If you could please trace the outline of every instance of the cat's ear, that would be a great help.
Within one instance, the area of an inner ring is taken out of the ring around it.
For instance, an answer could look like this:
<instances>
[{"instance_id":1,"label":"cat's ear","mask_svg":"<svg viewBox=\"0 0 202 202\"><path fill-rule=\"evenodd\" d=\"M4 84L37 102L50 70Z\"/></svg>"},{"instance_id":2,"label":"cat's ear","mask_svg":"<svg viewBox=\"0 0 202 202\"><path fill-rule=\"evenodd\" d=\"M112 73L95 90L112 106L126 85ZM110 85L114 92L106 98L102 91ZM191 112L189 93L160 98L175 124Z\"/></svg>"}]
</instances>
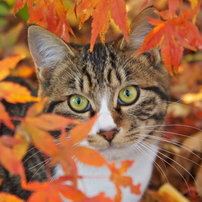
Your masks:
<instances>
[{"instance_id":1,"label":"cat's ear","mask_svg":"<svg viewBox=\"0 0 202 202\"><path fill-rule=\"evenodd\" d=\"M41 27L36 25L31 25L28 29L28 43L31 54L37 68L37 70L40 80L46 80L50 78L52 73L56 67L66 59L70 59L74 57L75 57L75 50L71 46L67 44L62 40L58 37L44 28Z\"/></svg>"},{"instance_id":2,"label":"cat's ear","mask_svg":"<svg viewBox=\"0 0 202 202\"><path fill-rule=\"evenodd\" d=\"M139 15L137 15L131 24L131 32L129 36L130 40L131 41L127 42L124 37L121 38L117 41L116 46L120 50L128 49L129 48L135 51L139 49L143 42L147 34L151 31L154 26L149 23L148 18L148 17L155 18L159 18L159 17L155 12L156 9L153 7L149 7L141 12Z\"/></svg>"}]
</instances>

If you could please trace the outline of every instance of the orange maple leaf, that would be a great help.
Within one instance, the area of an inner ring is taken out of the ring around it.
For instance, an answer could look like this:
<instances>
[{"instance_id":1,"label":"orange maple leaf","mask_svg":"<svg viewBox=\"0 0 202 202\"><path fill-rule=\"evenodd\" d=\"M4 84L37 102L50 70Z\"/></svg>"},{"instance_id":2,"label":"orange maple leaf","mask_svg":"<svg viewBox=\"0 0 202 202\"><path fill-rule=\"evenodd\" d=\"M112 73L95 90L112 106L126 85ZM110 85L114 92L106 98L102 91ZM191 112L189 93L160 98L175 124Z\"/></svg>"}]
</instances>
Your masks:
<instances>
[{"instance_id":1,"label":"orange maple leaf","mask_svg":"<svg viewBox=\"0 0 202 202\"><path fill-rule=\"evenodd\" d=\"M187 48L195 51L198 49L202 49L202 37L200 34L198 29L191 21L194 17L198 11L200 7L200 3L192 10L190 9L182 11L178 17L176 11L178 7L179 1L168 0L169 9L162 12L157 12L164 20L148 18L151 24L156 26L146 37L143 44L137 53L138 54L161 45L161 51L163 60L167 68L171 74L176 71L178 67L183 54L184 48Z\"/></svg>"},{"instance_id":2,"label":"orange maple leaf","mask_svg":"<svg viewBox=\"0 0 202 202\"><path fill-rule=\"evenodd\" d=\"M130 168L134 162L135 161L126 160L121 162L121 167L119 168L116 167L116 163L114 162L113 161L110 165L109 163L108 166L111 171L111 176L110 178L111 180L115 185L117 192L116 196L115 197L115 201L119 202L122 199L120 186L127 187L125 186L129 186L132 193L137 194L135 195L139 195L141 194L140 187L141 186L140 184L136 185L133 184L133 182L132 178L128 176L124 176L123 174L127 172L128 168Z\"/></svg>"},{"instance_id":3,"label":"orange maple leaf","mask_svg":"<svg viewBox=\"0 0 202 202\"><path fill-rule=\"evenodd\" d=\"M1 192L0 195L0 201L3 202L25 202L25 201L14 195L9 194L7 193Z\"/></svg>"},{"instance_id":4,"label":"orange maple leaf","mask_svg":"<svg viewBox=\"0 0 202 202\"><path fill-rule=\"evenodd\" d=\"M79 1L77 0L75 8L76 14L80 16L80 23L79 27L81 27L84 21L86 21L91 15L93 19L92 24L92 26L90 47L90 51L92 51L97 37L100 34L101 42L104 43L105 38L104 36L108 30L110 19L113 19L114 21L119 27L123 34L126 38L128 40L129 25L127 20L126 13L126 5L124 0L97 0L93 1L85 0Z\"/></svg>"},{"instance_id":5,"label":"orange maple leaf","mask_svg":"<svg viewBox=\"0 0 202 202\"><path fill-rule=\"evenodd\" d=\"M97 117L95 116L89 120L77 126L70 131L70 135L67 137L66 133L64 132L60 135L59 140L60 142L59 147L60 145L60 150L54 157L53 155L52 164L60 163L66 175L72 175L74 183L75 185L78 177L77 174L77 167L75 162L75 158L81 162L87 164L94 166L101 166L105 164L106 164L106 160L99 153L92 149L81 146L77 144L86 138L87 138L89 132L90 132L91 128Z\"/></svg>"},{"instance_id":6,"label":"orange maple leaf","mask_svg":"<svg viewBox=\"0 0 202 202\"><path fill-rule=\"evenodd\" d=\"M24 168L21 161L18 156L15 150L13 150L13 148L15 145L20 143L20 141L10 136L7 136L5 135L0 137L0 164L4 166L7 170L13 174L18 175L20 175L22 179L25 179Z\"/></svg>"},{"instance_id":7,"label":"orange maple leaf","mask_svg":"<svg viewBox=\"0 0 202 202\"><path fill-rule=\"evenodd\" d=\"M10 70L14 69L20 60L21 60L25 57L22 55L18 55L20 56L16 56L8 57L2 60L0 60L0 80L2 80L8 76L10 72Z\"/></svg>"},{"instance_id":8,"label":"orange maple leaf","mask_svg":"<svg viewBox=\"0 0 202 202\"><path fill-rule=\"evenodd\" d=\"M30 92L26 87L22 86L19 84L11 82L6 81L2 81L1 83L0 81L0 100L3 99L4 99L8 102L15 104L16 103L23 103L35 101L37 101L40 99L37 97L33 97Z\"/></svg>"},{"instance_id":9,"label":"orange maple leaf","mask_svg":"<svg viewBox=\"0 0 202 202\"><path fill-rule=\"evenodd\" d=\"M14 126L10 119L10 117L3 104L1 102L0 104L0 121L3 121L9 128L14 129Z\"/></svg>"},{"instance_id":10,"label":"orange maple leaf","mask_svg":"<svg viewBox=\"0 0 202 202\"><path fill-rule=\"evenodd\" d=\"M26 139L31 139L31 142L39 149L44 153L49 156L53 156L59 151L59 147L55 144L54 137L52 136L47 132L46 131L63 129L65 127L72 124L76 124L79 122L78 121L55 114L44 114L43 111L45 105L48 99L44 99L40 102L36 103L29 108L24 119L22 121L17 130L19 134L22 134L22 136L28 138ZM43 142L43 144L40 143Z\"/></svg>"},{"instance_id":11,"label":"orange maple leaf","mask_svg":"<svg viewBox=\"0 0 202 202\"><path fill-rule=\"evenodd\" d=\"M61 177L56 180L49 181L41 183L39 182L33 182L27 183L23 182L22 185L24 189L34 191L34 192L29 198L27 201L28 202L62 202L62 198L61 195L64 197L73 201L81 200L82 198L86 198L86 196L79 190L72 186L67 184L68 182L71 183L71 181L69 181L71 178L72 177L64 176L62 177Z\"/></svg>"},{"instance_id":12,"label":"orange maple leaf","mask_svg":"<svg viewBox=\"0 0 202 202\"><path fill-rule=\"evenodd\" d=\"M16 0L14 7L14 13L16 13L25 6L25 5L27 1L28 0Z\"/></svg>"},{"instance_id":13,"label":"orange maple leaf","mask_svg":"<svg viewBox=\"0 0 202 202\"><path fill-rule=\"evenodd\" d=\"M21 77L28 78L35 73L35 68L36 67L32 66L21 65L19 68L15 69L11 72L11 75L18 77Z\"/></svg>"}]
</instances>

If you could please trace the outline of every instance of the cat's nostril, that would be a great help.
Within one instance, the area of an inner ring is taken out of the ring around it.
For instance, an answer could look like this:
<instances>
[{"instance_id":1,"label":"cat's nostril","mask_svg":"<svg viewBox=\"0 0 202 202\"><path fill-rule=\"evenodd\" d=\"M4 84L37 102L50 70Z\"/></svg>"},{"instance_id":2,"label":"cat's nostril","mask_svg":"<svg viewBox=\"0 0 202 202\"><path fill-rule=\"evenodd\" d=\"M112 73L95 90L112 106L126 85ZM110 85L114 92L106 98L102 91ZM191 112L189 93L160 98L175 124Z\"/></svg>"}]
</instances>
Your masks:
<instances>
[{"instance_id":1,"label":"cat's nostril","mask_svg":"<svg viewBox=\"0 0 202 202\"><path fill-rule=\"evenodd\" d=\"M106 131L101 131L98 133L99 135L104 137L108 142L111 142L112 141L119 130L117 129L112 129L114 130Z\"/></svg>"}]
</instances>

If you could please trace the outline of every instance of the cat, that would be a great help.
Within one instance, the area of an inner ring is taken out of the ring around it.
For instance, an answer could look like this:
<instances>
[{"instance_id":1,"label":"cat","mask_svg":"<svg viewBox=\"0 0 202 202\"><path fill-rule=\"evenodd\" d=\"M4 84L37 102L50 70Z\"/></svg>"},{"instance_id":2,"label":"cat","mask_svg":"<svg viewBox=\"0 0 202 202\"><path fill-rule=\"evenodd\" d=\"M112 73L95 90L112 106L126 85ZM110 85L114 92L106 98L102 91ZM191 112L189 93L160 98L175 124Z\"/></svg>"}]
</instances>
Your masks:
<instances>
[{"instance_id":1,"label":"cat","mask_svg":"<svg viewBox=\"0 0 202 202\"><path fill-rule=\"evenodd\" d=\"M40 26L31 25L28 30L28 43L30 51L36 67L36 71L39 81L39 91L38 93L40 97L48 97L48 101L44 112L50 112L85 121L97 114L98 118L92 128L87 139L79 144L93 148L101 153L109 162L115 161L118 166L124 160L133 160L135 161L131 168L127 171L126 175L132 177L134 184L141 184L141 195L132 194L128 188L122 188L122 202L135 202L139 201L148 185L151 175L154 161L158 151L158 142L156 137L162 136L158 131L162 130L166 114L169 97L169 75L163 64L161 57L159 47L136 56L137 51L143 42L145 37L153 27L148 21L148 17L158 18L154 8L150 7L141 12L134 20L131 25L130 41L128 43L122 35L117 40L104 44L95 44L93 52L89 52L89 45L80 46L66 43L58 37ZM109 170L105 166L97 168L78 163L79 174L83 176L79 181L79 188L89 196L94 196L103 191L109 197L113 198L116 193L116 189L109 179L105 178L98 178L98 176L105 176L109 175ZM30 181L35 180L42 181L46 181L45 167L32 165L44 161L43 156L33 146L29 151L24 160L27 167L26 172ZM12 176L12 179L4 176L1 190L16 194L22 198L27 198L30 193L20 189L17 179L13 180L17 176ZM57 178L64 174L59 164L52 171L52 177ZM7 173L0 166L0 178ZM88 178L88 176L94 176L94 178ZM12 189L7 188L12 185ZM63 199L64 202L69 200Z\"/></svg>"}]
</instances>

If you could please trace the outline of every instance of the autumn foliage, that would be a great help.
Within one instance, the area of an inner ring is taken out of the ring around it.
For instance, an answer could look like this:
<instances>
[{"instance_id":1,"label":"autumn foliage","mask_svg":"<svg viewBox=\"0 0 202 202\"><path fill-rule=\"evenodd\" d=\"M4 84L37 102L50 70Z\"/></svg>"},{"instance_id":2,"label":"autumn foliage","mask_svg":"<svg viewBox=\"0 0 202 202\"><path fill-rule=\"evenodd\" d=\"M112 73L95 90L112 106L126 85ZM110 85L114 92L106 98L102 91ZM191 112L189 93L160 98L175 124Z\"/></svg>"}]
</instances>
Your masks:
<instances>
[{"instance_id":1,"label":"autumn foliage","mask_svg":"<svg viewBox=\"0 0 202 202\"><path fill-rule=\"evenodd\" d=\"M95 150L81 146L78 143L85 139L97 117L96 116L86 122L80 124L78 120L71 119L54 114L42 113L47 100L32 96L28 89L15 83L3 80L9 75L11 71L14 73L17 64L25 58L24 54L17 56L11 56L0 60L0 101L4 99L8 102L13 104L18 103L35 102L28 110L25 117L10 117L1 101L0 104L0 124L3 123L14 132L14 137L7 136L6 134L0 137L0 163L13 175L19 175L21 178L21 186L27 190L34 191L27 202L61 202L61 195L71 200L79 202L94 202L103 201L108 202L117 201L121 201L121 187L129 187L131 192L135 194L140 194L141 184L133 184L132 179L124 174L135 161L123 161L121 167L117 168L115 163L109 163ZM71 13L65 5L65 1L59 0L16 0L14 7L14 13L17 14L23 7L27 6L29 15L28 24L35 23L47 28L68 42L70 41L70 35L75 35L67 19L68 15L75 15L79 21L79 29L90 18L92 19L91 30L90 50L93 51L93 47L99 34L102 43L105 43L105 35L111 25L110 23L111 19L120 29L128 42L130 30L127 17L126 4L124 0L74 0L74 13ZM195 51L202 48L202 37L195 23L196 17L201 5L195 0L190 0L191 6L185 10L181 8L182 0L168 0L168 9L160 12L157 12L161 18L157 19L148 18L149 22L154 25L154 29L148 34L142 46L139 50L137 54L161 45L161 51L164 63L171 75L178 72L184 49L189 49ZM115 185L117 193L114 199L107 198L103 192L91 198L87 196L77 188L78 175L75 158L81 162L92 166L99 167L104 165L108 167L111 173L108 177ZM47 156L52 158L47 170L47 174L49 168L59 163L63 168L65 175L55 180L50 179L44 183L36 182L27 182L22 161L31 143L33 145ZM24 200L10 194L0 193L0 201L11 202L24 202ZM60 130L61 132L57 144L49 133L52 130ZM67 138L65 127L72 124L76 125L69 133ZM21 122L16 128L12 120L17 120Z\"/></svg>"},{"instance_id":2,"label":"autumn foliage","mask_svg":"<svg viewBox=\"0 0 202 202\"><path fill-rule=\"evenodd\" d=\"M162 19L154 19L150 18L149 21L155 27L148 35L138 53L146 51L158 46L161 46L162 57L165 65L171 74L176 73L185 48L195 51L202 48L202 38L197 27L195 26L194 22L201 4L194 0L190 0L192 8L184 10L180 10L182 0L168 0L168 10L157 12ZM79 19L79 27L80 29L85 21L92 17L92 25L90 46L90 50L92 51L98 35L100 35L101 42L105 43L105 35L112 19L115 23L120 29L128 42L128 34L130 31L128 20L126 16L126 5L124 0L96 0L92 1L88 0L75 0L75 14ZM17 0L14 9L15 13L27 4L30 16L28 23L37 23L47 28L68 42L69 42L69 33L74 34L67 21L68 10L65 7L62 0L35 1L29 0ZM54 15L54 18L50 17Z\"/></svg>"}]
</instances>

